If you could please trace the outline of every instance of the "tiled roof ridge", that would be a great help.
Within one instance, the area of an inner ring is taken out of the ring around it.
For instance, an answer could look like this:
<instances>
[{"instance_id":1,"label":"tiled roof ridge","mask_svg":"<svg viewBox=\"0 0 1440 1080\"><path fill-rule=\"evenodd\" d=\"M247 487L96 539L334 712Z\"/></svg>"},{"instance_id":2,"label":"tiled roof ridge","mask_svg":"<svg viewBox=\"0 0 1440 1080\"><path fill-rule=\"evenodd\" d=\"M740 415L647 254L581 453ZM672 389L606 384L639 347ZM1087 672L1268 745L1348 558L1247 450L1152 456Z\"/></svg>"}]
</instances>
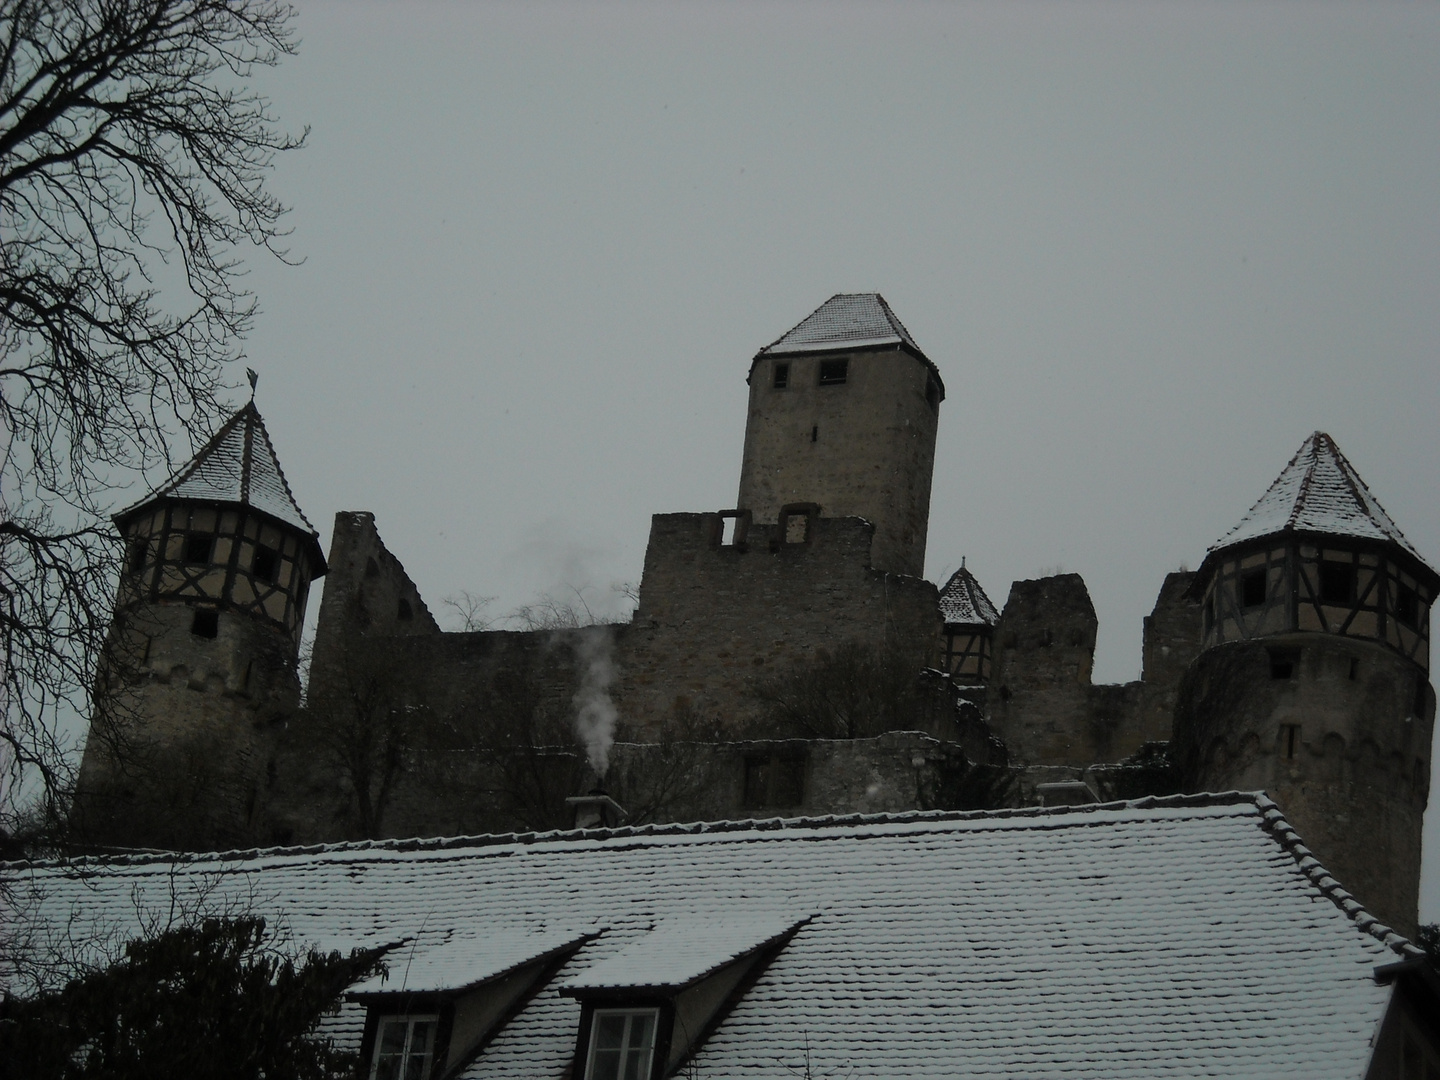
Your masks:
<instances>
[{"instance_id":1,"label":"tiled roof ridge","mask_svg":"<svg viewBox=\"0 0 1440 1080\"><path fill-rule=\"evenodd\" d=\"M185 465L135 506L140 506L154 499L162 497L192 476L230 433L232 429L246 417L247 410L253 410L255 405L251 402L227 419Z\"/></svg>"},{"instance_id":2,"label":"tiled roof ridge","mask_svg":"<svg viewBox=\"0 0 1440 1080\"><path fill-rule=\"evenodd\" d=\"M951 811L946 810L840 814L792 818L743 819L712 822L686 822L603 828L519 832L449 837L400 838L264 847L215 852L178 852L148 851L123 854L0 863L0 867L25 866L32 868L137 865L183 861L188 863L229 862L282 856L377 852L435 852L569 841L662 838L671 836L736 834L750 832L818 830L832 827L919 824L1024 818L1083 817L1109 811L1255 805L1264 796L1254 792L1229 791L1153 796L1076 806L1035 806L989 810ZM1052 826L1092 824L1079 820Z\"/></svg>"},{"instance_id":3,"label":"tiled roof ridge","mask_svg":"<svg viewBox=\"0 0 1440 1080\"><path fill-rule=\"evenodd\" d=\"M1260 813L1262 828L1295 860L1298 867L1314 887L1330 900L1363 932L1368 934L1399 955L1408 959L1424 956L1423 950L1369 913L1359 901L1327 872L1286 819L1277 804L1261 792L1252 796Z\"/></svg>"},{"instance_id":4,"label":"tiled roof ridge","mask_svg":"<svg viewBox=\"0 0 1440 1080\"><path fill-rule=\"evenodd\" d=\"M257 428L280 482L289 501L301 519L314 535L319 536L318 532L305 514L294 495L269 435L261 417L252 401L247 407L254 413Z\"/></svg>"}]
</instances>

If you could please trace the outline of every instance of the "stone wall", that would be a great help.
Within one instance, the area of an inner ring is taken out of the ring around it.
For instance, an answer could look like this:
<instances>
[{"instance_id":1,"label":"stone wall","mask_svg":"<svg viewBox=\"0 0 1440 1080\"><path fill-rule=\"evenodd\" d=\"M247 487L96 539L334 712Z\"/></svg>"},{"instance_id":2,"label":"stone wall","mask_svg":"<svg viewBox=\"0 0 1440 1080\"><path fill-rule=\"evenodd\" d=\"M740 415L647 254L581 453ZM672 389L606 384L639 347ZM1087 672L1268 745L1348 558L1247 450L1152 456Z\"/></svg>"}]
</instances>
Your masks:
<instances>
[{"instance_id":1,"label":"stone wall","mask_svg":"<svg viewBox=\"0 0 1440 1080\"><path fill-rule=\"evenodd\" d=\"M791 355L761 358L752 372L745 442L737 506L752 511L757 522L774 524L782 505L816 502L827 517L862 517L875 524L872 566L896 573L919 576L923 573L938 415L938 382L933 404L926 396L933 379L926 362L904 351L889 349L838 353ZM843 385L820 386L817 377L821 361L846 360L847 376ZM774 388L774 364L789 365L787 386Z\"/></svg>"},{"instance_id":2,"label":"stone wall","mask_svg":"<svg viewBox=\"0 0 1440 1080\"><path fill-rule=\"evenodd\" d=\"M1375 915L1407 935L1415 933L1423 815L1428 796L1435 696L1419 666L1379 644L1327 635L1298 633L1214 646L1199 657L1188 673L1178 696L1173 753L1186 790L1264 790L1274 799L1322 864Z\"/></svg>"}]
</instances>

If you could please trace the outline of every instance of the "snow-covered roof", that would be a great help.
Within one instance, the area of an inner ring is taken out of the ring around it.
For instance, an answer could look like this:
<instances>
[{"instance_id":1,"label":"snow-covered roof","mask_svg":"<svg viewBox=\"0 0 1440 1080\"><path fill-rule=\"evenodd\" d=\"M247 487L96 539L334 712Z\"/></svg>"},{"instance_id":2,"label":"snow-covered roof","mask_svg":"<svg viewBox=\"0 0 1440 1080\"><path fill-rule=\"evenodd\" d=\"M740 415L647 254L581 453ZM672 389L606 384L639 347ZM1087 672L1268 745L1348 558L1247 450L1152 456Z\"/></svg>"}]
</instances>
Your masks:
<instances>
[{"instance_id":1,"label":"snow-covered roof","mask_svg":"<svg viewBox=\"0 0 1440 1080\"><path fill-rule=\"evenodd\" d=\"M944 392L938 369L921 350L881 295L877 293L835 294L793 328L757 353L756 358L797 353L832 352L892 346L906 348L927 365Z\"/></svg>"},{"instance_id":2,"label":"snow-covered roof","mask_svg":"<svg viewBox=\"0 0 1440 1080\"><path fill-rule=\"evenodd\" d=\"M994 626L998 621L998 612L973 575L962 563L962 567L955 572L940 591L939 604L943 621L947 624Z\"/></svg>"},{"instance_id":3,"label":"snow-covered roof","mask_svg":"<svg viewBox=\"0 0 1440 1080\"><path fill-rule=\"evenodd\" d=\"M482 924L458 926L424 927L392 953L389 969L351 987L351 992L361 994L384 992L441 992L460 989L497 978L521 966L570 947L597 933L595 929L584 931L544 925L499 933Z\"/></svg>"},{"instance_id":4,"label":"snow-covered roof","mask_svg":"<svg viewBox=\"0 0 1440 1080\"><path fill-rule=\"evenodd\" d=\"M1423 564L1428 566L1379 503L1328 434L1317 431L1309 436L1276 480L1239 523L1210 547L1211 552L1286 532L1309 533L1391 542Z\"/></svg>"},{"instance_id":5,"label":"snow-covered roof","mask_svg":"<svg viewBox=\"0 0 1440 1080\"><path fill-rule=\"evenodd\" d=\"M230 503L252 507L313 536L318 535L295 501L263 421L254 404L250 402L229 419L187 465L143 500L115 515L117 520L124 519L141 507L164 498Z\"/></svg>"},{"instance_id":6,"label":"snow-covered roof","mask_svg":"<svg viewBox=\"0 0 1440 1080\"><path fill-rule=\"evenodd\" d=\"M749 924L752 943L786 918L807 920L725 1016L692 1061L698 1075L786 1078L794 1075L975 1078L1360 1077L1392 989L1373 978L1374 968L1416 952L1372 918L1321 869L1265 796L1229 793L1064 808L644 827L475 839L381 842L227 855L122 858L6 867L1 916L16 940L58 943L123 932L150 909L188 902L212 911L235 905L282 916L298 942L342 950L450 930L475 937L597 931L458 1074L464 1078L560 1076L574 1053L582 1004L560 988L598 977L622 955L632 980L646 961L666 973L667 957L641 943L670 925ZM349 1003L329 1029L346 1045L359 1045L364 1008ZM738 945L719 934L703 944L709 960ZM392 986L405 957L392 953Z\"/></svg>"}]
</instances>

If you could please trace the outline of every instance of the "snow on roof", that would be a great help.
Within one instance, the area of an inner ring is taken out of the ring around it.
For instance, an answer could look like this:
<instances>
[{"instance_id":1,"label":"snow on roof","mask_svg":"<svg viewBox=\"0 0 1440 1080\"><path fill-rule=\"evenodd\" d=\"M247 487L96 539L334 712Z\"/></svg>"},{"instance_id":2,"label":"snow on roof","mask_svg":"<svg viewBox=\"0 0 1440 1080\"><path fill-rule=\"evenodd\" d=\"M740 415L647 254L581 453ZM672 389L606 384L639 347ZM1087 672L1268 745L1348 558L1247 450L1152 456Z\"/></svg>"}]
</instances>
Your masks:
<instances>
[{"instance_id":1,"label":"snow on roof","mask_svg":"<svg viewBox=\"0 0 1440 1080\"><path fill-rule=\"evenodd\" d=\"M351 993L426 992L457 990L495 979L534 961L570 947L599 932L600 928L585 929L539 927L517 932L495 932L483 924L423 928L415 937L389 954L389 970L352 986Z\"/></svg>"},{"instance_id":2,"label":"snow on roof","mask_svg":"<svg viewBox=\"0 0 1440 1080\"><path fill-rule=\"evenodd\" d=\"M1211 546L1210 552L1285 532L1306 532L1392 542L1426 566L1423 559L1391 519L1328 434L1317 431L1308 437L1277 479L1238 524Z\"/></svg>"},{"instance_id":3,"label":"snow on roof","mask_svg":"<svg viewBox=\"0 0 1440 1080\"><path fill-rule=\"evenodd\" d=\"M163 498L187 499L238 504L255 508L314 537L319 536L298 506L285 478L264 423L254 404L250 402L229 419L191 461L173 477L140 502L115 515L117 520L125 518L136 509Z\"/></svg>"},{"instance_id":4,"label":"snow on roof","mask_svg":"<svg viewBox=\"0 0 1440 1080\"><path fill-rule=\"evenodd\" d=\"M619 953L582 972L562 985L563 992L610 988L679 989L789 933L806 920L788 912L760 911L745 914L732 911L720 919L674 918L654 928Z\"/></svg>"},{"instance_id":5,"label":"snow on roof","mask_svg":"<svg viewBox=\"0 0 1440 1080\"><path fill-rule=\"evenodd\" d=\"M1086 807L649 827L478 839L382 842L225 855L91 860L4 868L3 922L38 945L108 933L178 899L219 909L230 903L282 915L296 941L330 949L391 942L437 928L505 939L551 928L610 928L581 947L459 1074L464 1078L559 1076L573 1058L582 1004L559 990L623 956L632 980L647 960L663 973L667 959L637 946L658 926L752 921L751 939L770 932L769 916L813 914L744 994L692 1059L700 1075L1075 1078L1362 1076L1392 988L1377 984L1372 969L1416 951L1370 917L1323 872L1267 798L1232 793L1150 799ZM352 1002L328 1028L343 1045L358 1046L365 1010ZM732 946L710 942L711 959Z\"/></svg>"},{"instance_id":6,"label":"snow on roof","mask_svg":"<svg viewBox=\"0 0 1440 1080\"><path fill-rule=\"evenodd\" d=\"M943 621L947 624L994 626L998 621L998 612L973 575L962 563L962 567L955 572L940 591L939 604Z\"/></svg>"},{"instance_id":7,"label":"snow on roof","mask_svg":"<svg viewBox=\"0 0 1440 1080\"><path fill-rule=\"evenodd\" d=\"M835 294L792 329L758 352L756 357L815 352L840 351L889 346L904 346L925 363L943 389L937 368L921 350L879 293Z\"/></svg>"}]
</instances>

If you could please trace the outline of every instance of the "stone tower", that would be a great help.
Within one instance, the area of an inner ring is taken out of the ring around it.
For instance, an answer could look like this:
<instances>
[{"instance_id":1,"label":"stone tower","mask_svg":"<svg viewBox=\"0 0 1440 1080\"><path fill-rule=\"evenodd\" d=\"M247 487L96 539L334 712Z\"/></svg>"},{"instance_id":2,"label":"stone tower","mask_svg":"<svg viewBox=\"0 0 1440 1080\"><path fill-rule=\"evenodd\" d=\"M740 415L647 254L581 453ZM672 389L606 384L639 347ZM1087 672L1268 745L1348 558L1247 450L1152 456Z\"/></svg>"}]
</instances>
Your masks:
<instances>
[{"instance_id":1,"label":"stone tower","mask_svg":"<svg viewBox=\"0 0 1440 1080\"><path fill-rule=\"evenodd\" d=\"M275 725L298 705L297 651L309 588L327 570L317 535L292 496L259 413L251 402L232 417L186 467L151 495L113 518L124 539L124 563L76 798L77 827L89 842L177 848L219 847L253 841L258 793L266 773Z\"/></svg>"},{"instance_id":2,"label":"stone tower","mask_svg":"<svg viewBox=\"0 0 1440 1080\"><path fill-rule=\"evenodd\" d=\"M1202 601L1203 647L1182 680L1175 716L1174 751L1188 790L1264 789L1277 801L1321 863L1374 914L1408 936L1416 930L1422 823L1428 792L1435 699L1428 680L1430 610L1440 579L1408 542L1327 434L1314 433L1242 521L1211 548L1194 578L1191 593Z\"/></svg>"},{"instance_id":3,"label":"stone tower","mask_svg":"<svg viewBox=\"0 0 1440 1080\"><path fill-rule=\"evenodd\" d=\"M737 507L759 524L774 524L789 507L805 507L826 517L861 516L875 525L870 564L876 569L913 576L923 575L938 411L945 390L936 366L923 354L880 295L838 294L754 358L749 374L750 398Z\"/></svg>"}]
</instances>

